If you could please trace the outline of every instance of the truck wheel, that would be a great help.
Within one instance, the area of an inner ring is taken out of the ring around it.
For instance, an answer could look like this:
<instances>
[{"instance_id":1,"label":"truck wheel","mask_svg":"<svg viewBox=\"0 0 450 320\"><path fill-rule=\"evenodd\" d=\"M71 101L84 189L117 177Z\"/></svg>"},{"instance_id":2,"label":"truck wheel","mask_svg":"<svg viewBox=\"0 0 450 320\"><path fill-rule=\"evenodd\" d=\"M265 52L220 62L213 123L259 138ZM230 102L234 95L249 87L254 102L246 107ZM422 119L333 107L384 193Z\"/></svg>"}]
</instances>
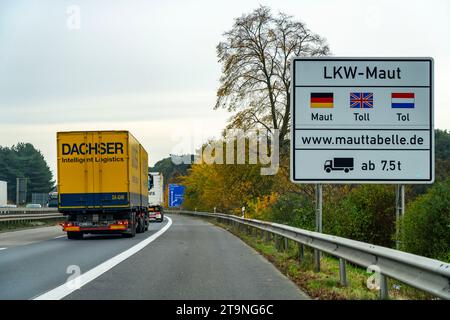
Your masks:
<instances>
[{"instance_id":1,"label":"truck wheel","mask_svg":"<svg viewBox=\"0 0 450 320\"><path fill-rule=\"evenodd\" d=\"M144 223L142 218L139 218L138 223L137 229L137 233L143 233L144 231Z\"/></svg>"},{"instance_id":2,"label":"truck wheel","mask_svg":"<svg viewBox=\"0 0 450 320\"><path fill-rule=\"evenodd\" d=\"M139 218L136 222L136 233L140 233L141 231L141 225L140 220Z\"/></svg>"},{"instance_id":3,"label":"truck wheel","mask_svg":"<svg viewBox=\"0 0 450 320\"><path fill-rule=\"evenodd\" d=\"M67 234L67 238L71 240L79 240L83 238L83 234L80 232L72 232L68 231Z\"/></svg>"},{"instance_id":4,"label":"truck wheel","mask_svg":"<svg viewBox=\"0 0 450 320\"><path fill-rule=\"evenodd\" d=\"M133 223L132 227L132 231L129 233L125 233L124 232L123 237L127 238L131 238L135 237L136 233L136 223Z\"/></svg>"},{"instance_id":5,"label":"truck wheel","mask_svg":"<svg viewBox=\"0 0 450 320\"><path fill-rule=\"evenodd\" d=\"M161 214L161 218L157 221L159 222L163 222L164 218L164 214L162 212Z\"/></svg>"}]
</instances>

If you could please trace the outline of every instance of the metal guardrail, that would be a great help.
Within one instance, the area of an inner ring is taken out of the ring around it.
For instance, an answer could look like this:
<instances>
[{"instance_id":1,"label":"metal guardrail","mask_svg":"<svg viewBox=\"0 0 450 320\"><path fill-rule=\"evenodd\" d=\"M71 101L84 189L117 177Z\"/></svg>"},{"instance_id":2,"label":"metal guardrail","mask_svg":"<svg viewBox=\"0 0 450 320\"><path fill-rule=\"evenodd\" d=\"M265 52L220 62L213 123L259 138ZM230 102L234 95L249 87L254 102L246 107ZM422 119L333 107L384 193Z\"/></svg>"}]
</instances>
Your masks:
<instances>
[{"instance_id":1,"label":"metal guardrail","mask_svg":"<svg viewBox=\"0 0 450 320\"><path fill-rule=\"evenodd\" d=\"M55 219L59 219L59 218L63 219L64 217L62 214L58 213L49 213L47 214L35 214L31 215L27 214L4 215L0 215L0 223L11 222L20 222L36 220Z\"/></svg>"},{"instance_id":2,"label":"metal guardrail","mask_svg":"<svg viewBox=\"0 0 450 320\"><path fill-rule=\"evenodd\" d=\"M242 225L258 229L270 234L274 234L293 241L302 246L304 245L329 254L340 259L340 275L341 283L346 283L345 266L346 261L372 270L377 269L380 273L380 298L388 298L387 277L392 278L443 299L450 299L450 264L440 261L388 248L348 239L301 229L284 225L251 219L247 219L236 216L218 213L198 212L180 210L165 210L169 213L181 213L203 217L213 218L231 223Z\"/></svg>"},{"instance_id":3,"label":"metal guardrail","mask_svg":"<svg viewBox=\"0 0 450 320\"><path fill-rule=\"evenodd\" d=\"M54 213L58 213L58 209L56 208L12 208L0 207L0 215L6 215L25 214L29 214L29 215L33 214Z\"/></svg>"},{"instance_id":4,"label":"metal guardrail","mask_svg":"<svg viewBox=\"0 0 450 320\"><path fill-rule=\"evenodd\" d=\"M6 224L39 220L59 219L63 219L65 217L60 213L58 212L57 208L0 208L0 224Z\"/></svg>"}]
</instances>

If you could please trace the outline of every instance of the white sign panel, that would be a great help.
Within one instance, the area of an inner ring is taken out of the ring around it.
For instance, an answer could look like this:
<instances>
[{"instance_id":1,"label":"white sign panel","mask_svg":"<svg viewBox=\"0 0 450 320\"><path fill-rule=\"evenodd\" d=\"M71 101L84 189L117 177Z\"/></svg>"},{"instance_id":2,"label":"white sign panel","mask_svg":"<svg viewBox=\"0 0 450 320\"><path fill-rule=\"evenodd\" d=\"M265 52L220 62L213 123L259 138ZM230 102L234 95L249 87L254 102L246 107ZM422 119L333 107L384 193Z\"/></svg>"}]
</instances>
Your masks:
<instances>
[{"instance_id":1,"label":"white sign panel","mask_svg":"<svg viewBox=\"0 0 450 320\"><path fill-rule=\"evenodd\" d=\"M291 181L298 183L430 183L434 182L433 72L433 60L428 58L294 58L292 62L291 113L292 117L291 156Z\"/></svg>"}]
</instances>

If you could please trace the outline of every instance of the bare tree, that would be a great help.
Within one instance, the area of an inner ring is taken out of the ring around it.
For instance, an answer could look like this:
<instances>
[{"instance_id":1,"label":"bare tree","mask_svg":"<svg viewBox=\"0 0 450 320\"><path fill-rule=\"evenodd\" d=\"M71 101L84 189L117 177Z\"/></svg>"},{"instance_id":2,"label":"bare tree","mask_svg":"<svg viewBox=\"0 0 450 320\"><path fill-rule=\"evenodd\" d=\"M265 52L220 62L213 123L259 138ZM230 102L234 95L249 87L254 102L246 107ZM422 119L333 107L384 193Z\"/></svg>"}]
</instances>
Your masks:
<instances>
[{"instance_id":1,"label":"bare tree","mask_svg":"<svg viewBox=\"0 0 450 320\"><path fill-rule=\"evenodd\" d=\"M326 41L321 37L313 33L301 22L293 20L291 16L281 13L274 17L269 8L262 6L250 13L236 19L232 29L224 34L226 40L217 46L217 55L222 66L222 70L215 108L223 108L235 113L230 120L228 128L265 128L271 132L275 129L280 129L280 142L285 142L290 128L290 59L294 56L315 56L328 55L330 51Z\"/></svg>"}]
</instances>

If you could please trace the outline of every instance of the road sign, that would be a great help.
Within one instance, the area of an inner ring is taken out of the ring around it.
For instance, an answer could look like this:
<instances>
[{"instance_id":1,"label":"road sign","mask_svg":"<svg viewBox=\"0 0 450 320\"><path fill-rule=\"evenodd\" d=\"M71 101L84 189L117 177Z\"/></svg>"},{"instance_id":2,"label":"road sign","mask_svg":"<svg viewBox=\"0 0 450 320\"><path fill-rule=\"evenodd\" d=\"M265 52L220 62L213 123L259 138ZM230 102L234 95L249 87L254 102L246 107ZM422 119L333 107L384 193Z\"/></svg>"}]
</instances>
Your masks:
<instances>
[{"instance_id":1,"label":"road sign","mask_svg":"<svg viewBox=\"0 0 450 320\"><path fill-rule=\"evenodd\" d=\"M291 156L291 181L298 183L432 183L434 179L433 69L433 58L333 58L294 58L292 62L291 113L292 117Z\"/></svg>"},{"instance_id":2,"label":"road sign","mask_svg":"<svg viewBox=\"0 0 450 320\"><path fill-rule=\"evenodd\" d=\"M183 204L185 190L185 186L174 184L169 184L169 207L179 207Z\"/></svg>"}]
</instances>

